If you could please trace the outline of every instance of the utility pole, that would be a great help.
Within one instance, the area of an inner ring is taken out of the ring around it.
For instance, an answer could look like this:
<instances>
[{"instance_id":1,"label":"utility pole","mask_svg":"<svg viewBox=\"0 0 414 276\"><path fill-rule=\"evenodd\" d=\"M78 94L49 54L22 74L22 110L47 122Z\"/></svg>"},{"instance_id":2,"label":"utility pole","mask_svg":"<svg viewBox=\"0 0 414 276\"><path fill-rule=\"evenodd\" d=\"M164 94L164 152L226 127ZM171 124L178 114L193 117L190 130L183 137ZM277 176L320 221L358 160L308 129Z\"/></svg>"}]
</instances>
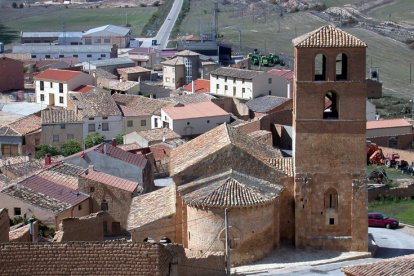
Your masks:
<instances>
[{"instance_id":1,"label":"utility pole","mask_svg":"<svg viewBox=\"0 0 414 276\"><path fill-rule=\"evenodd\" d=\"M239 53L243 52L242 51L242 45L241 34L241 30L240 29L238 30L239 34ZM411 66L410 64L410 68L411 70ZM411 77L411 74L410 75Z\"/></svg>"},{"instance_id":2,"label":"utility pole","mask_svg":"<svg viewBox=\"0 0 414 276\"><path fill-rule=\"evenodd\" d=\"M410 71L409 69L410 75L410 85L412 82L412 65L410 62Z\"/></svg>"},{"instance_id":3,"label":"utility pole","mask_svg":"<svg viewBox=\"0 0 414 276\"><path fill-rule=\"evenodd\" d=\"M228 210L229 209L225 208L225 234L226 232L225 238L226 242L225 240L226 260L226 274L229 275L231 274L230 269L231 269L230 262L230 236L229 229L228 214Z\"/></svg>"}]
</instances>

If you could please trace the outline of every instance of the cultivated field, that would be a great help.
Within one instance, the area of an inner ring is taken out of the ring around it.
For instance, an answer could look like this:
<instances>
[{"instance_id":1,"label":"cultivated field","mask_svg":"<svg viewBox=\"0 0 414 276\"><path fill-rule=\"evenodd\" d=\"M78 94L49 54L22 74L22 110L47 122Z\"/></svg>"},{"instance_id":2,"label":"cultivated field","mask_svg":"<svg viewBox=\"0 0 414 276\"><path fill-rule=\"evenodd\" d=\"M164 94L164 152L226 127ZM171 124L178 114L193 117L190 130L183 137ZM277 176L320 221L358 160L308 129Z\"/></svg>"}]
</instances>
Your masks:
<instances>
[{"instance_id":1,"label":"cultivated field","mask_svg":"<svg viewBox=\"0 0 414 276\"><path fill-rule=\"evenodd\" d=\"M233 44L235 52L239 51L239 29L241 33L242 52L246 54L256 47L262 52L274 52L281 55L286 59L288 65L292 65L293 48L291 40L296 37L328 23L310 12L285 13L280 17L280 11L274 8L263 8L256 6L219 5L219 32L223 42ZM370 31L364 29L343 27L344 30L359 37L368 44L367 55L367 77L370 66L379 67L380 79L383 84L383 93L408 99L414 97L414 51L405 44ZM190 11L180 27L181 34L211 32L213 4L209 1L197 0L192 0ZM412 63L412 85L410 79L409 73L410 63ZM342 1L341 3L359 2L361 1ZM414 2L410 5L414 6Z\"/></svg>"},{"instance_id":2,"label":"cultivated field","mask_svg":"<svg viewBox=\"0 0 414 276\"><path fill-rule=\"evenodd\" d=\"M407 23L413 25L414 29L414 2L409 0L395 0L390 3L373 9L368 11L367 15L381 21L388 20L400 23Z\"/></svg>"},{"instance_id":3,"label":"cultivated field","mask_svg":"<svg viewBox=\"0 0 414 276\"><path fill-rule=\"evenodd\" d=\"M122 25L130 24L132 31L132 36L140 36L143 27L148 21L157 8L153 7L114 8L81 8L78 6L72 5L66 8L60 4L59 6L47 6L29 7L21 9L4 8L0 9L1 14L0 23L10 32L14 32L18 35L20 31L62 31L64 27L68 31L82 31L91 28L107 24ZM2 35L0 32L0 41L2 41Z\"/></svg>"}]
</instances>

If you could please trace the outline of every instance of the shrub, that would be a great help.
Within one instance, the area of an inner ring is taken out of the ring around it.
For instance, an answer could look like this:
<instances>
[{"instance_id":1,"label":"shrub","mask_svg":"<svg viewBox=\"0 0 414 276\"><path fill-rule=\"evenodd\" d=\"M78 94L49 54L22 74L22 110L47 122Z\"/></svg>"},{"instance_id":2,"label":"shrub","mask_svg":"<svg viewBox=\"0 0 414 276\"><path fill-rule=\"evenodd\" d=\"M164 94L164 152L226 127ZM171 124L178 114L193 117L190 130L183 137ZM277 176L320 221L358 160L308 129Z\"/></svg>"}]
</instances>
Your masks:
<instances>
[{"instance_id":1,"label":"shrub","mask_svg":"<svg viewBox=\"0 0 414 276\"><path fill-rule=\"evenodd\" d=\"M95 134L90 134L86 137L84 143L85 141L85 147L88 148L92 147L101 143L104 141L104 136L98 133L93 133Z\"/></svg>"},{"instance_id":2,"label":"shrub","mask_svg":"<svg viewBox=\"0 0 414 276\"><path fill-rule=\"evenodd\" d=\"M53 156L59 155L60 153L60 151L55 147L48 145L43 144L36 147L36 149L35 158L38 159L44 158L45 155L49 153L50 154Z\"/></svg>"},{"instance_id":3,"label":"shrub","mask_svg":"<svg viewBox=\"0 0 414 276\"><path fill-rule=\"evenodd\" d=\"M65 156L69 156L76 153L81 151L82 150L81 146L78 141L73 140L69 140L61 146L60 150L62 155Z\"/></svg>"}]
</instances>

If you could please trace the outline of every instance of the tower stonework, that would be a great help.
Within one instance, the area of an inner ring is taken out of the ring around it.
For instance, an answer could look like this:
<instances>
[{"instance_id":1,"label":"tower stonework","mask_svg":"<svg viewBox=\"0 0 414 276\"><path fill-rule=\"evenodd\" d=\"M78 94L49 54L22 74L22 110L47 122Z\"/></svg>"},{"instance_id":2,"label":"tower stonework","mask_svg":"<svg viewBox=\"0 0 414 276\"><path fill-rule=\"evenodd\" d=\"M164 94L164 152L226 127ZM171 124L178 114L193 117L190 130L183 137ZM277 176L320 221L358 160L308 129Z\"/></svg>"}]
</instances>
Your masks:
<instances>
[{"instance_id":1,"label":"tower stonework","mask_svg":"<svg viewBox=\"0 0 414 276\"><path fill-rule=\"evenodd\" d=\"M366 117L365 113L366 93L365 65L367 44L357 38L333 26L324 26L312 32L294 39L295 71L293 124L294 128L293 139L293 150L295 166L294 192L295 198L295 243L298 248L308 247L325 249L367 251L367 194L365 178L366 168L365 140L366 136Z\"/></svg>"}]
</instances>

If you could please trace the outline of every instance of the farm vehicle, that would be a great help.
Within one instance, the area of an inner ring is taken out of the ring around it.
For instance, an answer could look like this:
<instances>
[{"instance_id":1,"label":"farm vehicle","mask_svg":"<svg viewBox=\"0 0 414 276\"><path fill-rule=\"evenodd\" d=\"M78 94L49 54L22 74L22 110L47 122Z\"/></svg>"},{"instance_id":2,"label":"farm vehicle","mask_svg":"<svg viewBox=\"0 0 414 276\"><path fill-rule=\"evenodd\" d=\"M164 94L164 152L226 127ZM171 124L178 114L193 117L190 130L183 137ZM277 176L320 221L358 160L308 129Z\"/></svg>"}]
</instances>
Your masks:
<instances>
[{"instance_id":1,"label":"farm vehicle","mask_svg":"<svg viewBox=\"0 0 414 276\"><path fill-rule=\"evenodd\" d=\"M407 166L408 166L408 162L400 159L400 155L398 153L394 153L388 154L384 156L382 149L378 147L375 143L371 143L367 144L367 164L384 165L389 168L393 167L396 169L402 169Z\"/></svg>"},{"instance_id":2,"label":"farm vehicle","mask_svg":"<svg viewBox=\"0 0 414 276\"><path fill-rule=\"evenodd\" d=\"M271 53L269 55L265 55L261 54L255 49L253 53L248 53L248 57L252 65L259 66L272 67L278 64L282 66L286 65L285 64L284 62L278 55Z\"/></svg>"}]
</instances>

